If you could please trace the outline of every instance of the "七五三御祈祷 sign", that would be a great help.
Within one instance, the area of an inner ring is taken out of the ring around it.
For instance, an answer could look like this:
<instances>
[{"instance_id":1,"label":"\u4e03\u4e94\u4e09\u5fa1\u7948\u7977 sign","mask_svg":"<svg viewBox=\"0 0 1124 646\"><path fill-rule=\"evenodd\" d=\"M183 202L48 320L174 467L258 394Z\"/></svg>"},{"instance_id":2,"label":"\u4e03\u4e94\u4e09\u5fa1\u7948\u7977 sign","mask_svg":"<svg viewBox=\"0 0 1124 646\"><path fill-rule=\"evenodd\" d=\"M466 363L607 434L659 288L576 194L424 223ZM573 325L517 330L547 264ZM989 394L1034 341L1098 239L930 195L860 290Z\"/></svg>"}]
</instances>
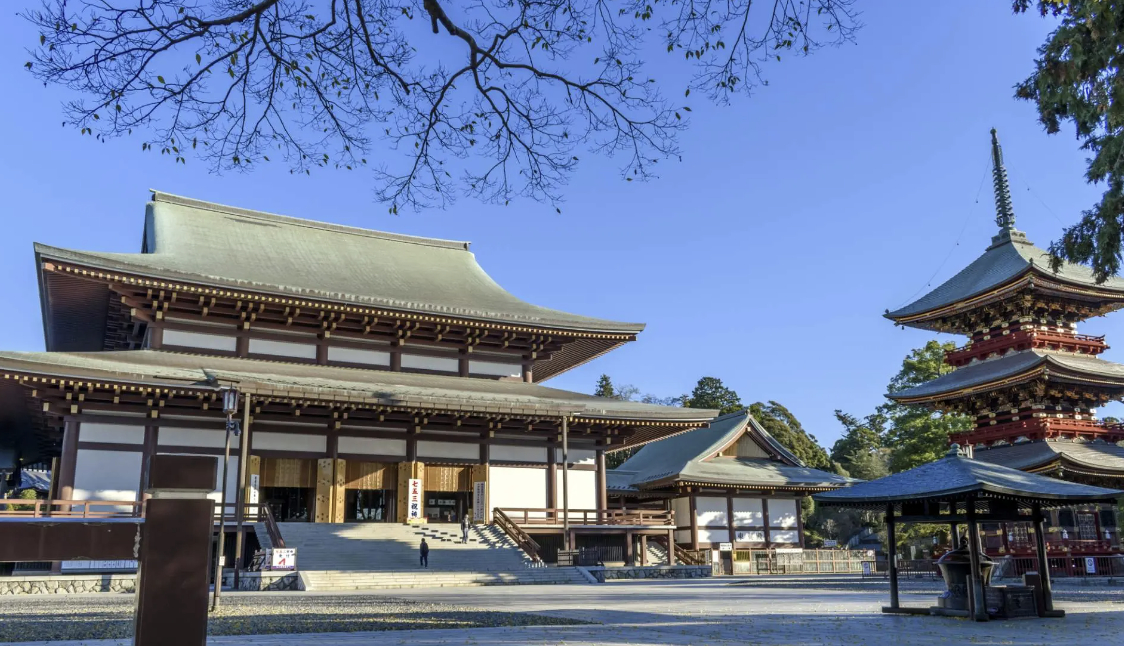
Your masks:
<instances>
[{"instance_id":1,"label":"\u4e03\u4e94\u4e09\u5fa1\u7948\u7977 sign","mask_svg":"<svg viewBox=\"0 0 1124 646\"><path fill-rule=\"evenodd\" d=\"M419 479L408 479L407 506L407 521L422 519L422 481Z\"/></svg>"}]
</instances>

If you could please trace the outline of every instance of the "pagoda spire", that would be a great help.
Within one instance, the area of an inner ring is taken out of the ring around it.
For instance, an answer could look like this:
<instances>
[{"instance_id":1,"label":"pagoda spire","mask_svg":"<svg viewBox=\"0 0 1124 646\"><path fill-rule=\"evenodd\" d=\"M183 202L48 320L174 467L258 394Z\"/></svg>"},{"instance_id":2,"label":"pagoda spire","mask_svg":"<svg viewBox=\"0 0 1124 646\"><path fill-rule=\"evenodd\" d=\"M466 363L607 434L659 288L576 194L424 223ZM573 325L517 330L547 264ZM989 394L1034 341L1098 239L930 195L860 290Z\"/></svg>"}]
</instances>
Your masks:
<instances>
[{"instance_id":1,"label":"pagoda spire","mask_svg":"<svg viewBox=\"0 0 1124 646\"><path fill-rule=\"evenodd\" d=\"M993 175L996 209L996 223L1001 230L1015 230L1015 216L1006 171L1003 163L1002 150L997 137L997 131L993 128L991 132L993 171Z\"/></svg>"}]
</instances>

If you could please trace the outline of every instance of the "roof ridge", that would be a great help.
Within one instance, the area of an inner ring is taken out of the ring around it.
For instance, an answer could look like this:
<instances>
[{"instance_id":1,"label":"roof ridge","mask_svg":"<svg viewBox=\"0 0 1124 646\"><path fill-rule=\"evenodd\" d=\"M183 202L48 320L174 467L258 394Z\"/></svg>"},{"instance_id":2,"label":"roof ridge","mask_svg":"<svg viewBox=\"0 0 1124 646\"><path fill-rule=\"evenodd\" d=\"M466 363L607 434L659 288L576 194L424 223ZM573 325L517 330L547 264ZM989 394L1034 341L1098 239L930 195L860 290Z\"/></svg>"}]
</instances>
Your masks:
<instances>
[{"instance_id":1,"label":"roof ridge","mask_svg":"<svg viewBox=\"0 0 1124 646\"><path fill-rule=\"evenodd\" d=\"M232 206L163 192L151 188L152 202L160 202L243 217L329 231L337 233L383 239L389 241L423 245L458 250L469 251L471 243L467 241L460 241L409 235L319 221Z\"/></svg>"}]
</instances>

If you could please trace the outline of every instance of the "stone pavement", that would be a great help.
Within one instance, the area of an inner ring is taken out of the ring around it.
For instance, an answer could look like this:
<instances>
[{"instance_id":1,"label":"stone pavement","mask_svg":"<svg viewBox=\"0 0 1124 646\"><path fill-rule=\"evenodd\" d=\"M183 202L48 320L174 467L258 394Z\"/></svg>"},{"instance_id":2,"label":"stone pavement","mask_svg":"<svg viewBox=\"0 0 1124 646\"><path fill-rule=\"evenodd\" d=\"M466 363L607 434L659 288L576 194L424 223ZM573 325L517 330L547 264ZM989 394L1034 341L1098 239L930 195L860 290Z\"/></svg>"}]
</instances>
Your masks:
<instances>
[{"instance_id":1,"label":"stone pavement","mask_svg":"<svg viewBox=\"0 0 1124 646\"><path fill-rule=\"evenodd\" d=\"M770 644L890 644L901 646L956 643L995 644L1117 643L1124 632L1124 606L1117 601L1061 601L1058 605L1070 614L1066 619L1002 621L979 624L958 619L882 615L877 611L886 598L885 590L819 589L793 582L785 587L779 582L733 584L729 579L612 583L600 585L569 586L421 589L396 591L380 596L487 608L512 612L528 612L595 621L602 625L402 631L210 638L210 646L289 646L312 643L322 646L421 646L547 644L587 645L600 644L667 644L680 645L765 643ZM124 646L128 640L77 642L45 642L35 646ZM905 591L902 604L920 606L931 602L930 590Z\"/></svg>"}]
</instances>

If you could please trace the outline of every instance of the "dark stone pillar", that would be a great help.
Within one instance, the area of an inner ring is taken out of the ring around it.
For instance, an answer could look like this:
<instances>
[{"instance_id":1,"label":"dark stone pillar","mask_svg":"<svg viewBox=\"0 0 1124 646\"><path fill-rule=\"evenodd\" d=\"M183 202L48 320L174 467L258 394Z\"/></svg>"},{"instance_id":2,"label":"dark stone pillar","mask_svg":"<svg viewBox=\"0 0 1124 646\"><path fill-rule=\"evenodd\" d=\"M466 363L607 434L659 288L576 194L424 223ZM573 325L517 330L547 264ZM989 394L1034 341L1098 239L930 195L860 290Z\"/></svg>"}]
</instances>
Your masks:
<instances>
[{"instance_id":1,"label":"dark stone pillar","mask_svg":"<svg viewBox=\"0 0 1124 646\"><path fill-rule=\"evenodd\" d=\"M969 616L976 621L987 621L986 599L980 574L980 563L979 556L980 548L977 522L975 512L975 501L971 499L967 501L967 517L968 545L970 560L969 597Z\"/></svg>"},{"instance_id":2,"label":"dark stone pillar","mask_svg":"<svg viewBox=\"0 0 1124 646\"><path fill-rule=\"evenodd\" d=\"M888 503L886 513L887 541L888 570L890 582L890 608L896 611L899 607L898 576L896 561L896 535L895 526L894 507L893 503Z\"/></svg>"},{"instance_id":3,"label":"dark stone pillar","mask_svg":"<svg viewBox=\"0 0 1124 646\"><path fill-rule=\"evenodd\" d=\"M1045 609L1047 613L1053 612L1052 595L1047 549L1045 539L1045 517L1039 504L1035 502L1032 512L1032 516L1035 534L1036 553L1042 588L1041 592Z\"/></svg>"},{"instance_id":4,"label":"dark stone pillar","mask_svg":"<svg viewBox=\"0 0 1124 646\"><path fill-rule=\"evenodd\" d=\"M138 558L134 646L206 646L208 594L215 502L205 497L213 488L217 473L217 459L204 456L156 455L152 457L150 490L152 497L147 503Z\"/></svg>"}]
</instances>

